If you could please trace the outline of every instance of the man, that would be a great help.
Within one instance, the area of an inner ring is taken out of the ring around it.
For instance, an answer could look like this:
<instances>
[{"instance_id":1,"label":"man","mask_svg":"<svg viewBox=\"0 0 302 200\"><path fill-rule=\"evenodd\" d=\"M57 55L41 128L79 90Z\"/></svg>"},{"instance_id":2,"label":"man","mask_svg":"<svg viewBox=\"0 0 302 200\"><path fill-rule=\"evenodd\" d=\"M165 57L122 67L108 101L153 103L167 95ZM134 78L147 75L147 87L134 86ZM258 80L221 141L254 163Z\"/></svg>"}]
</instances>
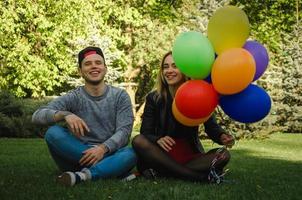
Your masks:
<instances>
[{"instance_id":1,"label":"man","mask_svg":"<svg viewBox=\"0 0 302 200\"><path fill-rule=\"evenodd\" d=\"M58 182L68 186L72 186L80 182L90 180L95 180L112 177L119 177L126 173L134 167L136 163L136 156L132 148L126 147L132 130L133 122L133 115L131 103L129 96L124 90L105 84L104 80L107 70L103 53L101 49L97 47L87 47L79 52L78 58L80 75L84 78L85 84L50 102L47 106L39 108L32 116L32 121L37 124L52 124L58 122L65 121L68 127L66 128L56 125L49 128L46 133L45 138L47 144L50 152L59 169L65 172L57 178Z\"/></svg>"}]
</instances>

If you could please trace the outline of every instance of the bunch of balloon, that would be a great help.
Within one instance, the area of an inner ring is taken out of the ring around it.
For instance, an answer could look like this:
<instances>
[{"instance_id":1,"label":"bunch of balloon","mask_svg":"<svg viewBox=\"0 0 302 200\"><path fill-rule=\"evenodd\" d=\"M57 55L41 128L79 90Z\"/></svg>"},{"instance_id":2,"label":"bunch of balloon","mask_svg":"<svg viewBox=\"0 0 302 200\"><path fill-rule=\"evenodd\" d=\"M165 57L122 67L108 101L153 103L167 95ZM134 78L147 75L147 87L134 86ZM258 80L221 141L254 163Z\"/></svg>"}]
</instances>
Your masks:
<instances>
[{"instance_id":1,"label":"bunch of balloon","mask_svg":"<svg viewBox=\"0 0 302 200\"><path fill-rule=\"evenodd\" d=\"M268 115L271 107L271 99L265 90L254 84L252 82L258 79L265 71L268 65L269 59L267 51L263 45L256 41L247 41L249 34L250 27L248 18L245 13L241 9L234 6L226 6L216 11L209 21L208 28L208 37L217 55L218 55L213 64L211 71L211 80L215 89L220 95L219 104L223 111L231 118L236 121L244 123L251 123L259 121Z\"/></svg>"},{"instance_id":2,"label":"bunch of balloon","mask_svg":"<svg viewBox=\"0 0 302 200\"><path fill-rule=\"evenodd\" d=\"M196 126L206 121L211 115L218 104L228 116L237 121L244 123L250 123L258 121L262 119L269 113L271 106L271 100L266 91L251 82L258 79L265 71L269 60L266 48L256 41L247 41L249 34L250 27L248 18L242 10L234 6L226 6L216 11L210 19L208 26L208 38L199 32L193 31L184 32L177 36L172 49L172 55L176 65L182 73L191 79L180 86L176 93L172 107L172 111L176 119L181 123L188 126Z\"/></svg>"}]
</instances>

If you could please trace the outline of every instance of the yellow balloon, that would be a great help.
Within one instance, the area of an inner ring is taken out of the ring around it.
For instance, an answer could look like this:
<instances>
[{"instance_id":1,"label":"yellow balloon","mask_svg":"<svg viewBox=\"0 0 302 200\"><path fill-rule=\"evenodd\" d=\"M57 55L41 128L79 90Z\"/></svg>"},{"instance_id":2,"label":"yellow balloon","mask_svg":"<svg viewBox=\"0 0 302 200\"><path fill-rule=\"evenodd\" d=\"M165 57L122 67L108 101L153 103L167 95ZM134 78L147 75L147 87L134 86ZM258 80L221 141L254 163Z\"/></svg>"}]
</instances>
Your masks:
<instances>
[{"instance_id":1,"label":"yellow balloon","mask_svg":"<svg viewBox=\"0 0 302 200\"><path fill-rule=\"evenodd\" d=\"M175 101L173 101L172 108L172 112L176 120L182 124L186 126L197 126L202 123L206 121L210 118L211 114L209 116L202 118L196 119L192 119L185 116L179 111L176 105Z\"/></svg>"},{"instance_id":2,"label":"yellow balloon","mask_svg":"<svg viewBox=\"0 0 302 200\"><path fill-rule=\"evenodd\" d=\"M212 83L215 89L218 93L228 95L235 94L245 89L252 81L256 71L256 65L253 56L246 50L242 48L234 48L226 51L217 57L213 65L211 75Z\"/></svg>"},{"instance_id":3,"label":"yellow balloon","mask_svg":"<svg viewBox=\"0 0 302 200\"><path fill-rule=\"evenodd\" d=\"M219 54L228 49L238 47L242 47L246 41L249 35L250 27L248 18L244 11L237 7L233 6L226 6L217 10L214 14L210 19L208 25L208 37L212 44L214 48L216 53Z\"/></svg>"}]
</instances>

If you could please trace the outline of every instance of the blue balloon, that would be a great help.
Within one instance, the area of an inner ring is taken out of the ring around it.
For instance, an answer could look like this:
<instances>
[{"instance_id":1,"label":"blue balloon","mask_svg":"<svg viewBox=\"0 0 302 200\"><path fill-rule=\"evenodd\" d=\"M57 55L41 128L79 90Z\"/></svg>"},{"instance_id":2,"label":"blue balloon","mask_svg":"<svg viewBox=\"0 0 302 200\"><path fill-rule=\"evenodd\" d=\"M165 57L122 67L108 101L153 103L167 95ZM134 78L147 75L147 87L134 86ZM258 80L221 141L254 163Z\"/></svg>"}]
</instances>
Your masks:
<instances>
[{"instance_id":1,"label":"blue balloon","mask_svg":"<svg viewBox=\"0 0 302 200\"><path fill-rule=\"evenodd\" d=\"M239 93L233 95L229 95L221 96L219 102L220 106L225 113L231 118L236 121L244 123L253 123L262 120L266 116L267 116L271 108L271 101L270 97L265 90L256 85L250 84L246 89Z\"/></svg>"},{"instance_id":2,"label":"blue balloon","mask_svg":"<svg viewBox=\"0 0 302 200\"><path fill-rule=\"evenodd\" d=\"M211 84L212 84L211 72L207 77L203 79L205 81ZM218 56L217 53L216 55L215 53L215 60Z\"/></svg>"},{"instance_id":3,"label":"blue balloon","mask_svg":"<svg viewBox=\"0 0 302 200\"><path fill-rule=\"evenodd\" d=\"M211 84L212 84L211 73L207 76L207 77L203 79L205 81Z\"/></svg>"}]
</instances>

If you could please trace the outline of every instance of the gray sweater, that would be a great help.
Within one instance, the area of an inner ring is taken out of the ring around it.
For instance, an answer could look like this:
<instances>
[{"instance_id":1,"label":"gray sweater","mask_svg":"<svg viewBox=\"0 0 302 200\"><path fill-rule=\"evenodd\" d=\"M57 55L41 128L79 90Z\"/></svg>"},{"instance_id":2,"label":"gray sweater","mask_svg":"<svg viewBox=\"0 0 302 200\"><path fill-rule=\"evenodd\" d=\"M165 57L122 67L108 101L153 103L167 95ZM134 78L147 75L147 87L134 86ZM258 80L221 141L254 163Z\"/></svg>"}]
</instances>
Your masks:
<instances>
[{"instance_id":1,"label":"gray sweater","mask_svg":"<svg viewBox=\"0 0 302 200\"><path fill-rule=\"evenodd\" d=\"M132 131L133 121L133 115L131 103L129 96L124 90L111 86L107 85L104 94L98 97L93 97L86 92L83 86L75 89L62 96L55 99L46 106L41 107L33 114L32 119L33 123L47 125L54 124L54 116L57 111L68 111L83 119L90 129L90 132L86 132L85 135L80 137L80 140L86 144L103 144L107 146L110 152L113 152L127 144Z\"/></svg>"}]
</instances>

